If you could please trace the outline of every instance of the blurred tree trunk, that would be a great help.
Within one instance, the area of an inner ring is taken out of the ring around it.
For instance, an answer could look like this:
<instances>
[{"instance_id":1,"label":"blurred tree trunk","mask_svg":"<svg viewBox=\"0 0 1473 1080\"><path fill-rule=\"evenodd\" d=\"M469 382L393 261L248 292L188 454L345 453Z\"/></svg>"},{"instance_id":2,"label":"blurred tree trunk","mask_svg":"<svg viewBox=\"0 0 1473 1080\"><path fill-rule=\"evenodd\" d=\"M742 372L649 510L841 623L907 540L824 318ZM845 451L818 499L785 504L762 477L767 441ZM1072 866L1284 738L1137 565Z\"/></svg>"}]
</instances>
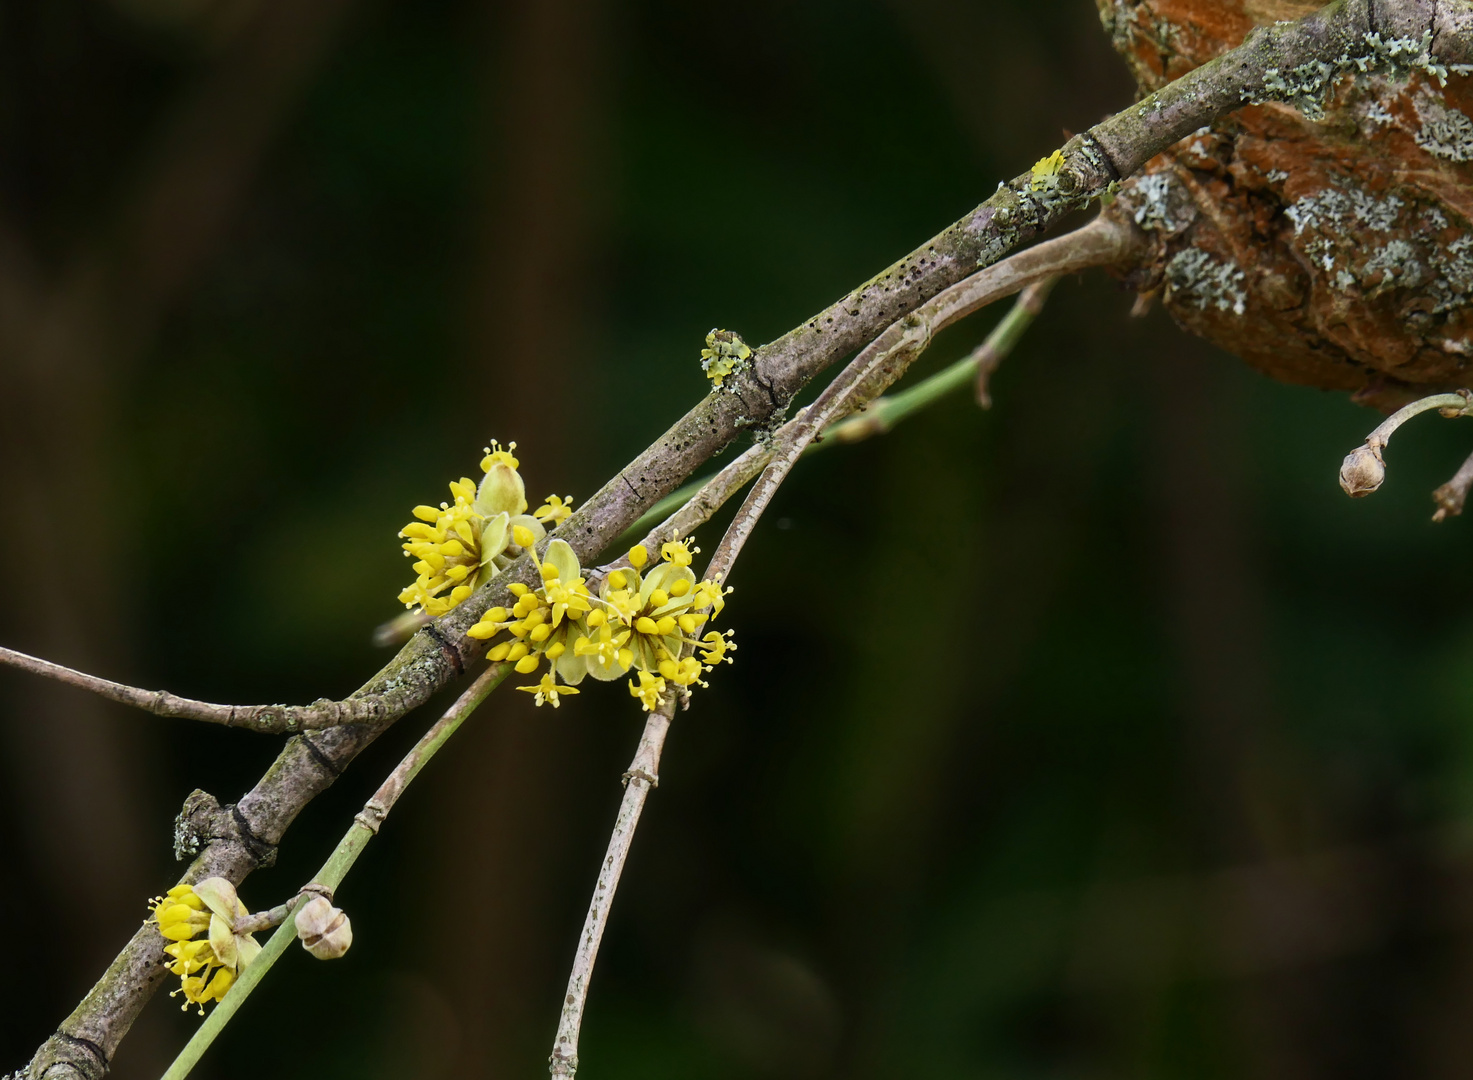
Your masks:
<instances>
[{"instance_id":1,"label":"blurred tree trunk","mask_svg":"<svg viewBox=\"0 0 1473 1080\"><path fill-rule=\"evenodd\" d=\"M260 4L182 98L144 158L114 230L85 239L61 259L34 256L14 213L0 233L0 396L7 416L0 426L0 489L5 495L0 561L0 586L9 600L0 630L7 644L85 670L126 678L134 662L129 566L134 531L125 464L118 455L128 383L163 322L219 245L274 134L321 56L350 0L278 0ZM150 813L160 755L157 722L44 680L8 678L0 734L7 785L17 802L37 880L42 881L67 954L45 953L44 962L83 974L99 971L138 922L168 860L167 835ZM156 1074L162 1066L143 1039L134 1039L122 1074ZM180 559L200 558L198 525L180 511ZM42 115L29 120L41 128L66 121Z\"/></svg>"},{"instance_id":2,"label":"blurred tree trunk","mask_svg":"<svg viewBox=\"0 0 1473 1080\"><path fill-rule=\"evenodd\" d=\"M602 0L518 0L488 4L479 13L485 38L480 243L467 294L467 375L487 437L521 441L531 503L550 493L549 480L572 472L585 399L577 387L587 371L596 320L589 271L598 242L595 193L601 188L607 75ZM457 737L462 742L431 794L437 818L461 823L435 861L438 888L477 897L481 915L458 934L454 954L444 954L435 982L453 987L462 1038L455 1076L517 1076L544 1056L552 1035L546 1003L555 1001L566 962L565 937L551 921L566 888L579 895L588 883L564 881L558 874L568 841L568 794L584 787L577 744L556 720L534 714L526 695L512 694Z\"/></svg>"}]
</instances>

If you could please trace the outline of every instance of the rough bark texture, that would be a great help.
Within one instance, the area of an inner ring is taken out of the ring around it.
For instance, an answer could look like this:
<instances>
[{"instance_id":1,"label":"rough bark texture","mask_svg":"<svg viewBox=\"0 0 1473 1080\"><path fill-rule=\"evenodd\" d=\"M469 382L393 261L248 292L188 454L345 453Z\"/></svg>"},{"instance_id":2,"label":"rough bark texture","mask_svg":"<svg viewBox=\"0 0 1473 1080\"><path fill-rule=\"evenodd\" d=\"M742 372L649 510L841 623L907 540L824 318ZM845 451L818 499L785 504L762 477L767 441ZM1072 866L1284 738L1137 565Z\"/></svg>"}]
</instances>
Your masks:
<instances>
[{"instance_id":1,"label":"rough bark texture","mask_svg":"<svg viewBox=\"0 0 1473 1080\"><path fill-rule=\"evenodd\" d=\"M1354 392L1360 400L1389 409L1422 394L1468 384L1473 336L1473 77L1440 68L1458 63L1448 47L1470 15L1465 5L1369 4L1364 33L1346 40L1343 63L1288 65L1279 71L1282 98L1229 113L1150 162L1143 176L1126 185L1119 208L1161 238L1155 259L1132 279L1143 291L1158 291L1176 322L1283 381ZM1102 20L1144 91L1152 91L1243 42L1260 25L1313 12L1315 5L1292 0L1100 0ZM1363 71L1356 61L1373 53L1388 61Z\"/></svg>"}]
</instances>

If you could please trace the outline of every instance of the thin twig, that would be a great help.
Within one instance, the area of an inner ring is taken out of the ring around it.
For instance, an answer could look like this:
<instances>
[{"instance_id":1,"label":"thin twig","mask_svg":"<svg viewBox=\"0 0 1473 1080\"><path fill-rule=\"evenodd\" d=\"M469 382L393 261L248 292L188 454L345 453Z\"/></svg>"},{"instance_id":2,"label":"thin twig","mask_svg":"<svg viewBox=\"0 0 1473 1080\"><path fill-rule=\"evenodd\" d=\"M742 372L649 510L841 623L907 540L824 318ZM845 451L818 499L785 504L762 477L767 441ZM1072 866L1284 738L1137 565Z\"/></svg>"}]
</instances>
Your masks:
<instances>
[{"instance_id":1,"label":"thin twig","mask_svg":"<svg viewBox=\"0 0 1473 1080\"><path fill-rule=\"evenodd\" d=\"M624 775L625 791L581 933L564 1000L549 1069L552 1077L573 1078L578 1066L577 1047L589 982L610 909L649 790L658 784L659 760L678 696L672 692L663 704L650 713L631 765Z\"/></svg>"},{"instance_id":2,"label":"thin twig","mask_svg":"<svg viewBox=\"0 0 1473 1080\"><path fill-rule=\"evenodd\" d=\"M1444 417L1451 418L1473 415L1473 391L1463 389L1453 393L1432 395L1410 403L1394 413L1374 429L1366 438L1364 444L1346 456L1340 469L1339 480L1341 488L1353 498L1365 497L1378 490L1385 478L1386 468L1383 453L1394 433L1405 423L1416 416L1435 409ZM1435 515L1434 520L1443 520Z\"/></svg>"},{"instance_id":3,"label":"thin twig","mask_svg":"<svg viewBox=\"0 0 1473 1080\"><path fill-rule=\"evenodd\" d=\"M876 398L864 407L862 414L851 416L827 429L806 448L805 455L827 446L851 443L887 433L903 420L969 384L985 385L985 379L1011 352L1041 310L1048 292L1058 278L1047 278L1024 289L1015 303L979 346L966 356L901 393ZM978 401L983 408L990 408L991 400Z\"/></svg>"},{"instance_id":4,"label":"thin twig","mask_svg":"<svg viewBox=\"0 0 1473 1080\"><path fill-rule=\"evenodd\" d=\"M1118 261L1129 252L1133 236L1126 226L1098 219L1081 229L1023 252L963 281L891 327L857 357L807 409L774 434L770 447L754 447L725 468L677 513L650 533L645 546L685 535L736 491L764 459L771 459L706 568L706 577L724 581L762 509L816 434L847 413L864 405L901 375L930 342L932 333L999 298L1071 270ZM577 1069L580 1028L590 979L609 910L650 787L657 784L660 755L678 697L673 689L667 701L649 716L631 768L625 774L626 789L590 905L568 983L550 1065L552 1077L573 1077Z\"/></svg>"},{"instance_id":5,"label":"thin twig","mask_svg":"<svg viewBox=\"0 0 1473 1080\"><path fill-rule=\"evenodd\" d=\"M488 666L434 725L422 736L371 797L317 875L289 902L255 917L271 920L258 928L281 925L249 967L245 969L169 1067L161 1080L184 1080L206 1050L298 934L292 921L297 909L314 893L331 899L364 848L375 835L406 787L456 730L512 671L512 665L503 663ZM238 924L235 932L243 932Z\"/></svg>"},{"instance_id":6,"label":"thin twig","mask_svg":"<svg viewBox=\"0 0 1473 1080\"><path fill-rule=\"evenodd\" d=\"M851 399L849 411L858 413L829 427L805 449L807 455L829 446L856 442L889 432L896 424L978 378L981 365L987 365L989 374L1008 356L1039 313L1055 279L1047 279L1024 288L1019 299L975 351L898 395L874 398L870 403ZM734 494L758 475L772 457L772 444L770 440L755 444L717 474L684 485L648 511L625 532L626 538L648 528L643 544L648 548L652 543L684 537L707 520ZM804 420L801 412L784 428ZM379 630L389 636L391 624L387 623Z\"/></svg>"},{"instance_id":7,"label":"thin twig","mask_svg":"<svg viewBox=\"0 0 1473 1080\"><path fill-rule=\"evenodd\" d=\"M338 701L320 701L307 706L267 705L240 706L217 704L181 697L165 691L150 691L95 676L0 646L0 664L47 678L162 717L183 718L259 732L277 734L326 729L343 724L381 721L396 709L389 694L375 694Z\"/></svg>"},{"instance_id":8,"label":"thin twig","mask_svg":"<svg viewBox=\"0 0 1473 1080\"><path fill-rule=\"evenodd\" d=\"M901 376L929 344L934 334L983 306L1034 283L1088 267L1117 263L1128 257L1137 236L1127 225L1102 217L1072 233L1042 243L982 271L948 289L897 322L867 346L823 392L809 408L803 422L775 440L776 451L727 530L706 571L709 577L726 576L766 507L802 453L822 429L835 422L856 403L872 398Z\"/></svg>"},{"instance_id":9,"label":"thin twig","mask_svg":"<svg viewBox=\"0 0 1473 1080\"><path fill-rule=\"evenodd\" d=\"M1052 289L1059 279L1055 276L1035 282L1023 290L1013 308L996 329L968 358L976 367L975 395L978 405L986 410L992 407L989 385L992 375L1043 308Z\"/></svg>"},{"instance_id":10,"label":"thin twig","mask_svg":"<svg viewBox=\"0 0 1473 1080\"><path fill-rule=\"evenodd\" d=\"M1470 488L1473 488L1473 454L1470 454L1451 479L1433 491L1433 500L1438 506L1432 520L1439 523L1451 516L1457 516L1462 513Z\"/></svg>"}]
</instances>

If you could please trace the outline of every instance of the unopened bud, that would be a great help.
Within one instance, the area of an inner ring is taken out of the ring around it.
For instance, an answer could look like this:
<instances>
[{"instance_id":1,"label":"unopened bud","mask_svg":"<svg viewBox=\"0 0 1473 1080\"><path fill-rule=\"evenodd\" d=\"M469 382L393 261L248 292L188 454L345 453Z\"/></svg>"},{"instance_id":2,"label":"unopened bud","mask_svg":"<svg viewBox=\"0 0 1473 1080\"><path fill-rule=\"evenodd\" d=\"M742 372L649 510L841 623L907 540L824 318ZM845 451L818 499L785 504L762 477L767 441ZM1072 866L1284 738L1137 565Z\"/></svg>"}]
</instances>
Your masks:
<instances>
[{"instance_id":1,"label":"unopened bud","mask_svg":"<svg viewBox=\"0 0 1473 1080\"><path fill-rule=\"evenodd\" d=\"M1368 445L1362 445L1346 456L1339 474L1340 487L1351 497L1363 497L1376 491L1385 479L1385 465L1378 448Z\"/></svg>"},{"instance_id":2,"label":"unopened bud","mask_svg":"<svg viewBox=\"0 0 1473 1080\"><path fill-rule=\"evenodd\" d=\"M524 514L527 508L524 483L517 470L504 463L495 463L488 469L479 486L475 503L476 510L484 516L491 517L503 512L513 515Z\"/></svg>"},{"instance_id":3,"label":"unopened bud","mask_svg":"<svg viewBox=\"0 0 1473 1080\"><path fill-rule=\"evenodd\" d=\"M346 914L321 896L315 896L296 914L295 923L298 936L306 950L316 958L325 960L341 957L348 949L352 942L351 924Z\"/></svg>"}]
</instances>

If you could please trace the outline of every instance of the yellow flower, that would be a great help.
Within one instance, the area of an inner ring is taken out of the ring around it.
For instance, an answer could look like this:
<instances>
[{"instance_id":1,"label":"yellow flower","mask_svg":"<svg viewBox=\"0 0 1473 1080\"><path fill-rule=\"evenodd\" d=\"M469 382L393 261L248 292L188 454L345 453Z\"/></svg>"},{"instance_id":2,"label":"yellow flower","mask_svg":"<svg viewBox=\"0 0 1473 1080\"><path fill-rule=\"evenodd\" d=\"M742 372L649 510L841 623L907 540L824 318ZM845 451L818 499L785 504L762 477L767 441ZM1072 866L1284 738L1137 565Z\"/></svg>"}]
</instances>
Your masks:
<instances>
[{"instance_id":1,"label":"yellow flower","mask_svg":"<svg viewBox=\"0 0 1473 1080\"><path fill-rule=\"evenodd\" d=\"M543 675L541 682L535 685L523 686L516 688L522 691L536 694L535 704L540 707L544 702L549 703L555 708L559 707L559 695L578 695L580 691L570 686L557 684L552 672Z\"/></svg>"},{"instance_id":2,"label":"yellow flower","mask_svg":"<svg viewBox=\"0 0 1473 1080\"><path fill-rule=\"evenodd\" d=\"M203 1003L220 1000L238 976L259 954L261 947L250 934L237 934L234 929L234 922L251 914L238 899L234 886L224 878L213 877L192 885L178 885L151 903L152 917L163 937L169 941L163 950L174 959L165 964L169 971L181 978L181 987L170 995L184 994L185 1008L194 1003L204 1014ZM206 931L206 938L195 940L196 935Z\"/></svg>"},{"instance_id":3,"label":"yellow flower","mask_svg":"<svg viewBox=\"0 0 1473 1080\"><path fill-rule=\"evenodd\" d=\"M590 631L585 619L594 606L575 553L565 541L554 539L541 560L529 541L528 548L543 584L535 590L519 583L509 587L517 599L511 608L491 607L468 632L471 637L487 641L506 631L512 638L492 646L486 657L493 662L511 662L519 674L532 674L545 658L554 665L554 672L569 684L577 684L587 672L587 662L573 645ZM539 695L538 705L548 699Z\"/></svg>"},{"instance_id":4,"label":"yellow flower","mask_svg":"<svg viewBox=\"0 0 1473 1080\"><path fill-rule=\"evenodd\" d=\"M711 669L723 662L730 664L735 661L725 653L736 650L736 646L729 640L730 631L723 633L711 630L702 640L702 646L701 661Z\"/></svg>"},{"instance_id":5,"label":"yellow flower","mask_svg":"<svg viewBox=\"0 0 1473 1080\"><path fill-rule=\"evenodd\" d=\"M719 615L725 605L724 597L733 591L731 587L722 588L718 581L703 580L695 586L696 594L690 606L698 610L710 606L714 615Z\"/></svg>"},{"instance_id":6,"label":"yellow flower","mask_svg":"<svg viewBox=\"0 0 1473 1080\"><path fill-rule=\"evenodd\" d=\"M640 700L643 710L647 712L652 712L662 704L666 685L665 679L642 670L638 673L639 677L639 684L637 688L633 681L628 682L631 695Z\"/></svg>"},{"instance_id":7,"label":"yellow flower","mask_svg":"<svg viewBox=\"0 0 1473 1080\"><path fill-rule=\"evenodd\" d=\"M572 503L571 496L565 499L555 495L549 495L544 505L540 506L533 512L536 519L546 525L550 523L554 528L572 515Z\"/></svg>"},{"instance_id":8,"label":"yellow flower","mask_svg":"<svg viewBox=\"0 0 1473 1080\"><path fill-rule=\"evenodd\" d=\"M703 686L708 685L699 678L704 670L700 662L693 657L676 660L668 657L660 662L658 670L663 678L683 687L688 687L693 683Z\"/></svg>"},{"instance_id":9,"label":"yellow flower","mask_svg":"<svg viewBox=\"0 0 1473 1080\"><path fill-rule=\"evenodd\" d=\"M706 609L723 607L725 591L716 581L699 581L689 566L699 549L689 542L673 541L661 545L661 561L650 566L649 552L641 546L629 550L630 568L611 570L600 583L597 596L591 594L575 553L565 541L554 538L540 558L529 535L518 536L530 553L542 584L537 588L519 583L507 587L516 599L510 607L491 607L467 633L471 638L492 642L486 656L493 663L511 663L519 674L533 674L546 659L552 667L537 683L518 688L536 696L537 704L559 705L559 695L569 693L587 676L608 682L633 670L639 674L638 685L630 681L631 692L649 709L657 706L669 683L684 688L707 685L700 678L734 648L723 633L709 632L702 641L696 637L710 617ZM701 660L689 654L704 648Z\"/></svg>"},{"instance_id":10,"label":"yellow flower","mask_svg":"<svg viewBox=\"0 0 1473 1080\"><path fill-rule=\"evenodd\" d=\"M508 443L504 450L496 440L492 440L490 446L483 449L484 456L481 466L484 472L489 474L496 465L504 465L513 470L519 469L519 460L511 454L516 448L517 444L513 441Z\"/></svg>"},{"instance_id":11,"label":"yellow flower","mask_svg":"<svg viewBox=\"0 0 1473 1080\"><path fill-rule=\"evenodd\" d=\"M693 547L685 541L673 541L662 544L661 549L661 558L678 566L690 566L693 560L693 554L698 554L701 549Z\"/></svg>"},{"instance_id":12,"label":"yellow flower","mask_svg":"<svg viewBox=\"0 0 1473 1080\"><path fill-rule=\"evenodd\" d=\"M625 646L631 631L625 628L615 632L613 626L604 621L593 636L581 636L575 641L574 652L576 656L586 658L587 672L600 681L608 681L623 675L633 661L633 652Z\"/></svg>"},{"instance_id":13,"label":"yellow flower","mask_svg":"<svg viewBox=\"0 0 1473 1080\"><path fill-rule=\"evenodd\" d=\"M1065 158L1061 151L1056 150L1049 156L1039 160L1031 169L1030 187L1034 192L1047 189L1051 190L1057 185L1058 175L1065 163Z\"/></svg>"},{"instance_id":14,"label":"yellow flower","mask_svg":"<svg viewBox=\"0 0 1473 1080\"><path fill-rule=\"evenodd\" d=\"M398 599L411 609L416 606L432 617L443 615L472 594L477 585L519 556L520 539L540 540L546 532L538 518L528 515L524 484L517 470L518 461L511 453L514 443L504 450L493 441L481 463L485 475L478 487L468 476L449 484L453 502L442 502L439 507L422 505L414 509L415 519L400 531L405 555L414 559L415 582L402 591Z\"/></svg>"},{"instance_id":15,"label":"yellow flower","mask_svg":"<svg viewBox=\"0 0 1473 1080\"><path fill-rule=\"evenodd\" d=\"M752 351L736 332L713 329L706 335L706 346L701 353L701 367L713 384L713 390L723 390L725 380L746 370Z\"/></svg>"}]
</instances>

